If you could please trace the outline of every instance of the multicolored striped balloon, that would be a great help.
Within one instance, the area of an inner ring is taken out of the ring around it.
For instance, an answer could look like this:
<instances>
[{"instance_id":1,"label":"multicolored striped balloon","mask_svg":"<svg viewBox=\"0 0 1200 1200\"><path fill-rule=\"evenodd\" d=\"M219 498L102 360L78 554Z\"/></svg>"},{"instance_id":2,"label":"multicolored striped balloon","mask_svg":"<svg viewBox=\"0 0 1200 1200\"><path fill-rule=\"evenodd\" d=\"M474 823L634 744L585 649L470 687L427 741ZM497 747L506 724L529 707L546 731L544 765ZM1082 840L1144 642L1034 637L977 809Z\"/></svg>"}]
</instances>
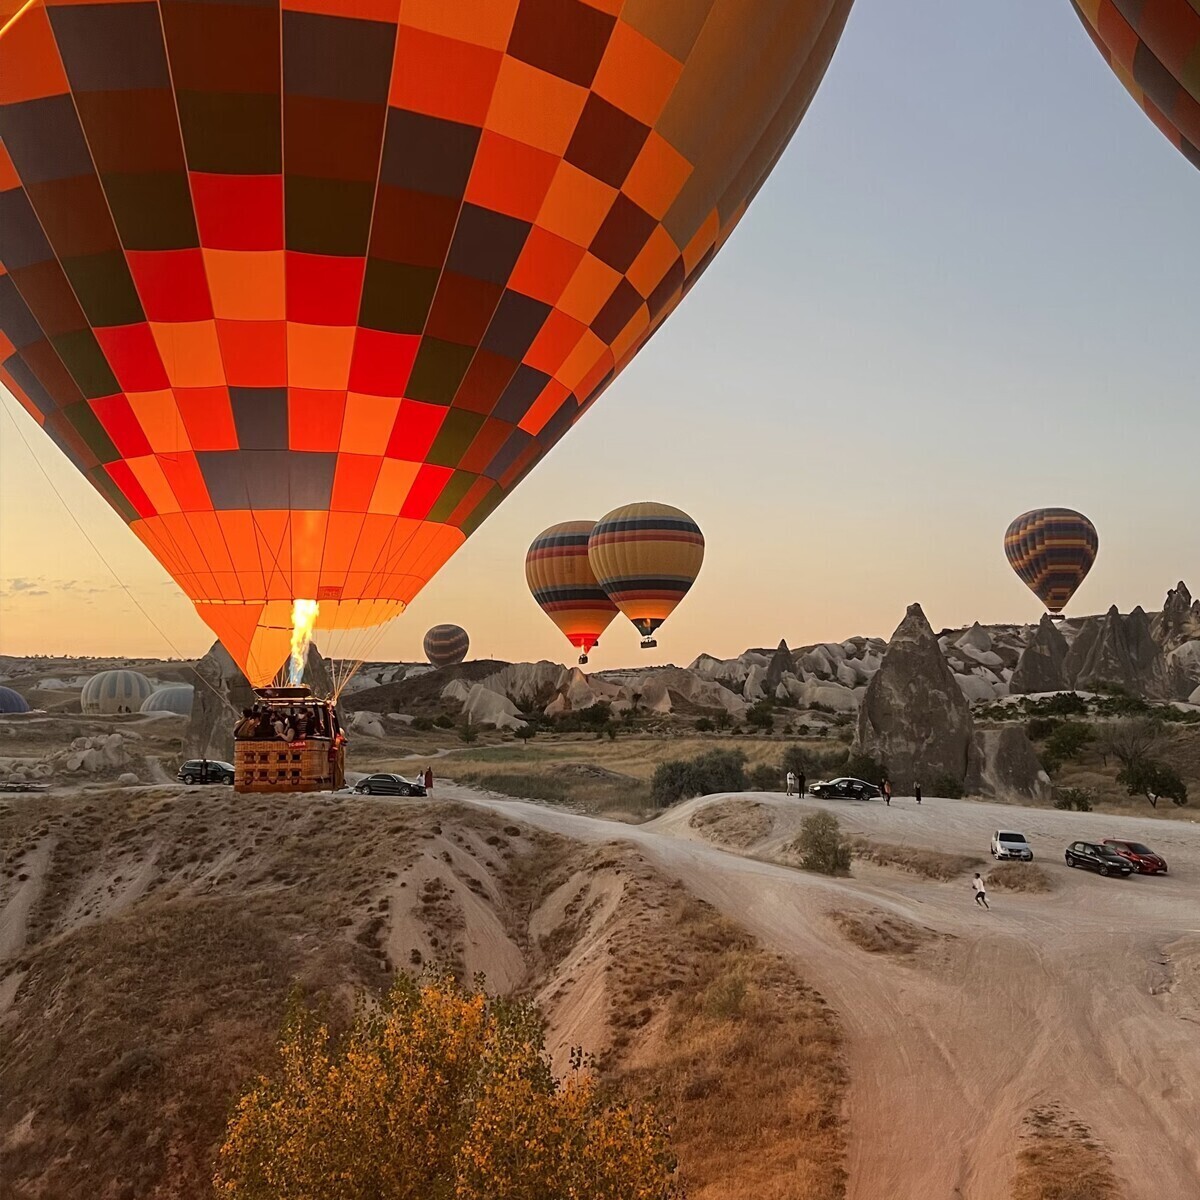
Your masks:
<instances>
[{"instance_id":1,"label":"multicolored striped balloon","mask_svg":"<svg viewBox=\"0 0 1200 1200\"><path fill-rule=\"evenodd\" d=\"M429 629L424 637L423 648L429 662L436 667L443 667L463 662L469 649L469 638L467 632L456 624L440 624Z\"/></svg>"},{"instance_id":2,"label":"multicolored striped balloon","mask_svg":"<svg viewBox=\"0 0 1200 1200\"><path fill-rule=\"evenodd\" d=\"M1200 168L1200 4L1193 0L1072 0L1073 6L1110 67L1154 123L1195 167Z\"/></svg>"},{"instance_id":3,"label":"multicolored striped balloon","mask_svg":"<svg viewBox=\"0 0 1200 1200\"><path fill-rule=\"evenodd\" d=\"M1086 516L1068 508L1043 508L1026 512L1013 521L1006 532L1004 544L1006 557L1015 572L1054 615L1061 612L1090 571L1098 551L1098 536L1095 527Z\"/></svg>"},{"instance_id":4,"label":"multicolored striped balloon","mask_svg":"<svg viewBox=\"0 0 1200 1200\"><path fill-rule=\"evenodd\" d=\"M697 524L687 513L666 504L643 502L618 507L597 522L588 541L589 563L606 595L643 635L642 647L655 646L652 635L687 594L701 569L704 553L704 538Z\"/></svg>"},{"instance_id":5,"label":"multicolored striped balloon","mask_svg":"<svg viewBox=\"0 0 1200 1200\"><path fill-rule=\"evenodd\" d=\"M527 552L525 566L527 583L536 602L574 646L580 648L579 664L587 663L589 653L618 611L600 586L590 565L588 554L588 541L595 523L591 521L568 521L551 526L536 537Z\"/></svg>"}]
</instances>

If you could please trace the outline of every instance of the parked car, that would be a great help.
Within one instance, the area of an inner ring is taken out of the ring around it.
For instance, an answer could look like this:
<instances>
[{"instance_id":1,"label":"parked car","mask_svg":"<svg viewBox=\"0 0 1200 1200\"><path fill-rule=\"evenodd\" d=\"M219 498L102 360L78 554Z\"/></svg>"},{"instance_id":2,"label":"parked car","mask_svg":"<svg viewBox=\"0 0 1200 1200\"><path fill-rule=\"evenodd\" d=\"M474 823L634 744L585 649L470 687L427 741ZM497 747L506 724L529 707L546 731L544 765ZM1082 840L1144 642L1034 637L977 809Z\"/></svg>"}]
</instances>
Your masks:
<instances>
[{"instance_id":1,"label":"parked car","mask_svg":"<svg viewBox=\"0 0 1200 1200\"><path fill-rule=\"evenodd\" d=\"M1033 861L1033 852L1024 834L1018 832L998 830L992 835L991 844L991 855L998 860L1013 859L1011 860Z\"/></svg>"},{"instance_id":2,"label":"parked car","mask_svg":"<svg viewBox=\"0 0 1200 1200\"><path fill-rule=\"evenodd\" d=\"M1126 878L1133 873L1133 867L1129 860L1103 845L1080 841L1070 843L1065 852L1065 861L1068 866L1094 870L1105 876L1118 875Z\"/></svg>"},{"instance_id":3,"label":"parked car","mask_svg":"<svg viewBox=\"0 0 1200 1200\"><path fill-rule=\"evenodd\" d=\"M1168 867L1165 860L1142 843L1115 839L1105 839L1102 845L1129 861L1138 874L1168 874Z\"/></svg>"},{"instance_id":4,"label":"parked car","mask_svg":"<svg viewBox=\"0 0 1200 1200\"><path fill-rule=\"evenodd\" d=\"M841 798L867 800L881 796L881 789L874 784L852 777L841 777L828 781L821 781L810 786L808 790L811 795L820 798Z\"/></svg>"},{"instance_id":5,"label":"parked car","mask_svg":"<svg viewBox=\"0 0 1200 1200\"><path fill-rule=\"evenodd\" d=\"M187 785L214 783L233 785L235 773L233 764L217 760L189 760L183 763L177 773L177 778Z\"/></svg>"},{"instance_id":6,"label":"parked car","mask_svg":"<svg viewBox=\"0 0 1200 1200\"><path fill-rule=\"evenodd\" d=\"M388 795L414 797L424 797L427 793L423 783L409 780L399 774L391 773L377 773L365 777L352 787L352 791L357 794L376 795Z\"/></svg>"}]
</instances>

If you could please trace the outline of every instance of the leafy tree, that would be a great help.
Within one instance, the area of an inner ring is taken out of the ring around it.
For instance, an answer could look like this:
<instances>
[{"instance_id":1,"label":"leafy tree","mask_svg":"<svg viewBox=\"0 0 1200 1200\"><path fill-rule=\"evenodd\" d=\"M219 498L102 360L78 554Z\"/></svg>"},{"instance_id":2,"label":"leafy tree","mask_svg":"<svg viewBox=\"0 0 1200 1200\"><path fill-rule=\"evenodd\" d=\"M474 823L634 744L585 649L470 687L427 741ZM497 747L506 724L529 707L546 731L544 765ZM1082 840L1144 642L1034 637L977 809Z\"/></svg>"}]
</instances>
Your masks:
<instances>
[{"instance_id":1,"label":"leafy tree","mask_svg":"<svg viewBox=\"0 0 1200 1200\"><path fill-rule=\"evenodd\" d=\"M1089 812L1093 809L1094 794L1091 788L1069 787L1056 789L1053 804L1056 809Z\"/></svg>"},{"instance_id":2,"label":"leafy tree","mask_svg":"<svg viewBox=\"0 0 1200 1200\"><path fill-rule=\"evenodd\" d=\"M755 702L746 714L746 722L750 727L770 731L773 727L773 714L774 706L770 698L764 698Z\"/></svg>"},{"instance_id":3,"label":"leafy tree","mask_svg":"<svg viewBox=\"0 0 1200 1200\"><path fill-rule=\"evenodd\" d=\"M1123 767L1116 779L1126 788L1129 795L1143 794L1155 809L1159 799L1166 798L1180 808L1188 803L1187 787L1176 769L1144 757L1132 765Z\"/></svg>"},{"instance_id":4,"label":"leafy tree","mask_svg":"<svg viewBox=\"0 0 1200 1200\"><path fill-rule=\"evenodd\" d=\"M537 731L536 727L527 723L520 726L516 731L515 735L519 738L527 745L529 740L536 736Z\"/></svg>"},{"instance_id":5,"label":"leafy tree","mask_svg":"<svg viewBox=\"0 0 1200 1200\"><path fill-rule=\"evenodd\" d=\"M846 775L877 785L881 785L887 773L884 765L877 760L864 753L854 752L849 755L845 763L845 771Z\"/></svg>"},{"instance_id":6,"label":"leafy tree","mask_svg":"<svg viewBox=\"0 0 1200 1200\"><path fill-rule=\"evenodd\" d=\"M434 719L434 725L442 729L446 729L453 728L455 723L452 717L444 713Z\"/></svg>"},{"instance_id":7,"label":"leafy tree","mask_svg":"<svg viewBox=\"0 0 1200 1200\"><path fill-rule=\"evenodd\" d=\"M795 849L800 853L801 864L805 869L829 875L841 875L849 873L851 858L850 847L842 837L839 820L832 813L818 812L807 815L802 822L800 833L794 844Z\"/></svg>"},{"instance_id":8,"label":"leafy tree","mask_svg":"<svg viewBox=\"0 0 1200 1200\"><path fill-rule=\"evenodd\" d=\"M472 743L476 741L478 737L478 733L475 727L467 719L459 728L459 738L465 743Z\"/></svg>"},{"instance_id":9,"label":"leafy tree","mask_svg":"<svg viewBox=\"0 0 1200 1200\"><path fill-rule=\"evenodd\" d=\"M933 779L933 786L932 795L939 797L958 799L963 797L965 791L962 779L949 774L942 774Z\"/></svg>"},{"instance_id":10,"label":"leafy tree","mask_svg":"<svg viewBox=\"0 0 1200 1200\"><path fill-rule=\"evenodd\" d=\"M713 749L689 760L674 760L658 764L651 781L651 796L657 806L664 807L692 797L720 792L742 791L746 789L747 779L745 769L746 755L740 751Z\"/></svg>"},{"instance_id":11,"label":"leafy tree","mask_svg":"<svg viewBox=\"0 0 1200 1200\"><path fill-rule=\"evenodd\" d=\"M679 1195L666 1128L649 1106L605 1098L578 1056L566 1077L556 1081L545 1052L542 1025L533 1006L491 998L444 975L420 983L401 975L381 1007L361 1007L350 1030L339 1038L311 1011L297 1007L284 1025L275 1073L254 1080L231 1117L214 1181L216 1194L229 1200L538 1200L548 1197L586 1196L595 1200L671 1200Z\"/></svg>"},{"instance_id":12,"label":"leafy tree","mask_svg":"<svg viewBox=\"0 0 1200 1200\"><path fill-rule=\"evenodd\" d=\"M727 729L731 723L731 717L727 710L719 710L713 719L716 729L722 730Z\"/></svg>"},{"instance_id":13,"label":"leafy tree","mask_svg":"<svg viewBox=\"0 0 1200 1200\"><path fill-rule=\"evenodd\" d=\"M713 720L703 716L696 719L694 726L695 730L700 733L711 732L716 728Z\"/></svg>"},{"instance_id":14,"label":"leafy tree","mask_svg":"<svg viewBox=\"0 0 1200 1200\"><path fill-rule=\"evenodd\" d=\"M748 774L749 783L754 790L763 791L779 791L781 783L780 773L776 768L766 764L758 764L752 768Z\"/></svg>"},{"instance_id":15,"label":"leafy tree","mask_svg":"<svg viewBox=\"0 0 1200 1200\"><path fill-rule=\"evenodd\" d=\"M431 718L424 716L416 716L411 723L411 728L417 731L428 732L434 728L434 723Z\"/></svg>"},{"instance_id":16,"label":"leafy tree","mask_svg":"<svg viewBox=\"0 0 1200 1200\"><path fill-rule=\"evenodd\" d=\"M1065 721L1058 725L1046 740L1042 764L1051 772L1057 770L1063 761L1076 758L1079 753L1093 738L1093 733L1086 724L1076 721Z\"/></svg>"},{"instance_id":17,"label":"leafy tree","mask_svg":"<svg viewBox=\"0 0 1200 1200\"><path fill-rule=\"evenodd\" d=\"M1056 716L1064 716L1085 715L1089 709L1086 700L1074 692L1060 692L1039 703L1039 708L1045 715Z\"/></svg>"},{"instance_id":18,"label":"leafy tree","mask_svg":"<svg viewBox=\"0 0 1200 1200\"><path fill-rule=\"evenodd\" d=\"M1026 733L1031 741L1041 741L1050 737L1058 727L1060 723L1057 719L1040 716L1033 716L1026 723Z\"/></svg>"},{"instance_id":19,"label":"leafy tree","mask_svg":"<svg viewBox=\"0 0 1200 1200\"><path fill-rule=\"evenodd\" d=\"M1135 769L1150 758L1164 735L1164 725L1153 717L1141 716L1107 722L1100 733L1099 748L1107 763L1107 757L1111 755L1126 769Z\"/></svg>"},{"instance_id":20,"label":"leafy tree","mask_svg":"<svg viewBox=\"0 0 1200 1200\"><path fill-rule=\"evenodd\" d=\"M809 752L803 747L793 744L784 750L781 765L781 770L785 775L789 772L793 772L798 776L802 774L806 775L811 764Z\"/></svg>"}]
</instances>

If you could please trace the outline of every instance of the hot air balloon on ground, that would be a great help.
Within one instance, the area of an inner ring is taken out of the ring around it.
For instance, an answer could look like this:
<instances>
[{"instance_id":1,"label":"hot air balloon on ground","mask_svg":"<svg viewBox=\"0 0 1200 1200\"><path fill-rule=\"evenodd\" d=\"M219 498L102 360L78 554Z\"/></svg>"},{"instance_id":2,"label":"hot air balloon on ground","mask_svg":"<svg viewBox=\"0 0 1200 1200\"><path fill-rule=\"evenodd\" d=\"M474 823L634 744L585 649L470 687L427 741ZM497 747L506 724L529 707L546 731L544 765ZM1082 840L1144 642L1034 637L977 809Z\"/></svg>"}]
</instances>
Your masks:
<instances>
[{"instance_id":1,"label":"hot air balloon on ground","mask_svg":"<svg viewBox=\"0 0 1200 1200\"><path fill-rule=\"evenodd\" d=\"M1200 168L1200 53L1200 10L1194 0L1154 0L1149 4L1124 0L1071 0L1074 8L1110 67L1154 123L1196 168Z\"/></svg>"},{"instance_id":2,"label":"hot air balloon on ground","mask_svg":"<svg viewBox=\"0 0 1200 1200\"><path fill-rule=\"evenodd\" d=\"M140 673L129 669L112 669L95 674L83 686L80 698L83 713L89 715L139 712L143 703L151 696L155 689L150 680Z\"/></svg>"},{"instance_id":3,"label":"hot air balloon on ground","mask_svg":"<svg viewBox=\"0 0 1200 1200\"><path fill-rule=\"evenodd\" d=\"M1086 516L1068 508L1041 508L1022 514L1010 524L1004 538L1005 554L1014 571L1055 616L1060 614L1092 567L1098 551L1098 537L1095 527Z\"/></svg>"},{"instance_id":4,"label":"hot air balloon on ground","mask_svg":"<svg viewBox=\"0 0 1200 1200\"><path fill-rule=\"evenodd\" d=\"M360 662L378 635L603 391L695 283L745 211L802 118L836 47L852 0L694 0L686 4L587 4L569 0L372 0L210 4L29 1L0 27L0 379L167 569L255 686L266 684L313 627L328 657Z\"/></svg>"},{"instance_id":5,"label":"hot air balloon on ground","mask_svg":"<svg viewBox=\"0 0 1200 1200\"><path fill-rule=\"evenodd\" d=\"M688 592L702 567L705 540L697 524L682 510L663 504L644 502L618 507L597 522L588 540L589 563L606 595L643 635L643 649L657 645L652 636Z\"/></svg>"},{"instance_id":6,"label":"hot air balloon on ground","mask_svg":"<svg viewBox=\"0 0 1200 1200\"><path fill-rule=\"evenodd\" d=\"M464 661L469 649L469 636L463 628L454 624L440 624L429 629L425 635L423 643L424 652L428 660L433 666L438 668L456 664Z\"/></svg>"},{"instance_id":7,"label":"hot air balloon on ground","mask_svg":"<svg viewBox=\"0 0 1200 1200\"><path fill-rule=\"evenodd\" d=\"M571 643L580 649L579 664L586 664L591 650L618 611L597 581L588 557L588 542L595 523L590 521L568 521L549 527L535 538L526 555L525 568L527 582L534 599Z\"/></svg>"}]
</instances>

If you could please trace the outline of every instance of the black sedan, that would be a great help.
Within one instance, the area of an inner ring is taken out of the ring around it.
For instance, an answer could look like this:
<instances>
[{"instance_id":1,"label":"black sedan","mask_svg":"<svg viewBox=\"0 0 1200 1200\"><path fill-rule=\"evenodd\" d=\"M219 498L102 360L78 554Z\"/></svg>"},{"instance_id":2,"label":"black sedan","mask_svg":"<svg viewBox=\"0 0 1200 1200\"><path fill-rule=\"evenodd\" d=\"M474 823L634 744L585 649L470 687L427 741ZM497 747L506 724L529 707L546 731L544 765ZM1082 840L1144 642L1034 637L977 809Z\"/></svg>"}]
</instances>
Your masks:
<instances>
[{"instance_id":1,"label":"black sedan","mask_svg":"<svg viewBox=\"0 0 1200 1200\"><path fill-rule=\"evenodd\" d=\"M1133 866L1130 861L1102 844L1077 841L1068 846L1065 851L1065 861L1068 866L1094 870L1105 876L1118 875L1126 878L1133 872Z\"/></svg>"},{"instance_id":2,"label":"black sedan","mask_svg":"<svg viewBox=\"0 0 1200 1200\"><path fill-rule=\"evenodd\" d=\"M177 773L177 778L187 785L195 784L216 783L230 785L234 783L235 769L233 764L217 760L190 760L183 763Z\"/></svg>"},{"instance_id":3,"label":"black sedan","mask_svg":"<svg viewBox=\"0 0 1200 1200\"><path fill-rule=\"evenodd\" d=\"M426 796L426 789L422 783L411 781L398 774L390 773L377 773L365 777L353 786L352 791L357 794L420 797Z\"/></svg>"},{"instance_id":4,"label":"black sedan","mask_svg":"<svg viewBox=\"0 0 1200 1200\"><path fill-rule=\"evenodd\" d=\"M882 794L880 788L873 784L853 777L841 777L828 781L821 781L810 786L808 790L811 795L820 798L839 798L861 800L867 800L878 797Z\"/></svg>"}]
</instances>

